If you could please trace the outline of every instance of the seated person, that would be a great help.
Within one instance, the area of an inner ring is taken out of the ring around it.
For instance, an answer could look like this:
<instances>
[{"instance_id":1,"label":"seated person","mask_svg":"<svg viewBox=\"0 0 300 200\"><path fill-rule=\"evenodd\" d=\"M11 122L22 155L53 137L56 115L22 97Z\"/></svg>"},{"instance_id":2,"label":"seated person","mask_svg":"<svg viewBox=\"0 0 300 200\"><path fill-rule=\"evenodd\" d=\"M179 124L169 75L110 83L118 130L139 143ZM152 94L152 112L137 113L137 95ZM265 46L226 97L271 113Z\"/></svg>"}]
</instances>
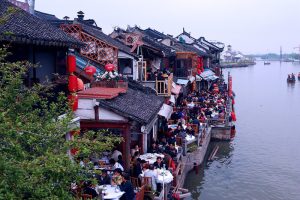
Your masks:
<instances>
[{"instance_id":1,"label":"seated person","mask_svg":"<svg viewBox=\"0 0 300 200\"><path fill-rule=\"evenodd\" d=\"M192 124L195 124L199 126L200 125L200 121L196 118L195 117L192 121Z\"/></svg>"},{"instance_id":2,"label":"seated person","mask_svg":"<svg viewBox=\"0 0 300 200\"><path fill-rule=\"evenodd\" d=\"M157 142L153 142L151 147L149 151L149 153L161 153L159 148L156 143Z\"/></svg>"},{"instance_id":3,"label":"seated person","mask_svg":"<svg viewBox=\"0 0 300 200\"><path fill-rule=\"evenodd\" d=\"M143 167L142 162L140 158L137 158L136 162L134 163L132 172L132 176L137 178L142 172Z\"/></svg>"},{"instance_id":4,"label":"seated person","mask_svg":"<svg viewBox=\"0 0 300 200\"><path fill-rule=\"evenodd\" d=\"M194 129L190 126L188 126L186 131L187 133L187 134L191 135L195 135L195 133Z\"/></svg>"},{"instance_id":5,"label":"seated person","mask_svg":"<svg viewBox=\"0 0 300 200\"><path fill-rule=\"evenodd\" d=\"M119 168L115 169L113 172L113 176L121 176L122 172L123 171Z\"/></svg>"},{"instance_id":6,"label":"seated person","mask_svg":"<svg viewBox=\"0 0 300 200\"><path fill-rule=\"evenodd\" d=\"M176 158L177 154L177 150L174 145L175 144L170 144L166 150L166 153L170 155L172 158Z\"/></svg>"},{"instance_id":7,"label":"seated person","mask_svg":"<svg viewBox=\"0 0 300 200\"><path fill-rule=\"evenodd\" d=\"M175 144L176 143L176 139L174 134L169 138L168 139L168 144Z\"/></svg>"},{"instance_id":8,"label":"seated person","mask_svg":"<svg viewBox=\"0 0 300 200\"><path fill-rule=\"evenodd\" d=\"M160 139L160 143L159 144L163 146L167 145L167 141L165 137L163 137ZM171 130L170 134L169 138L170 137L174 134Z\"/></svg>"},{"instance_id":9,"label":"seated person","mask_svg":"<svg viewBox=\"0 0 300 200\"><path fill-rule=\"evenodd\" d=\"M121 170L121 169L118 168L114 170L113 173L111 180L111 185L119 185L121 184L121 180L120 180L123 173Z\"/></svg>"},{"instance_id":10,"label":"seated person","mask_svg":"<svg viewBox=\"0 0 300 200\"><path fill-rule=\"evenodd\" d=\"M99 160L103 161L107 164L109 164L109 159L107 154L103 154L103 155Z\"/></svg>"},{"instance_id":11,"label":"seated person","mask_svg":"<svg viewBox=\"0 0 300 200\"><path fill-rule=\"evenodd\" d=\"M168 166L163 162L161 157L157 157L156 163L155 161L154 164L153 163L155 169L163 169L164 165L166 170L167 168L168 170Z\"/></svg>"},{"instance_id":12,"label":"seated person","mask_svg":"<svg viewBox=\"0 0 300 200\"><path fill-rule=\"evenodd\" d=\"M124 167L124 162L122 156L123 155L119 155L118 157L118 161L117 161L121 166L122 164L123 169Z\"/></svg>"},{"instance_id":13,"label":"seated person","mask_svg":"<svg viewBox=\"0 0 300 200\"><path fill-rule=\"evenodd\" d=\"M118 156L121 155L122 155L122 153L116 149L115 149L111 157L112 158L116 161L118 160Z\"/></svg>"},{"instance_id":14,"label":"seated person","mask_svg":"<svg viewBox=\"0 0 300 200\"><path fill-rule=\"evenodd\" d=\"M106 170L102 170L102 174L100 175L96 175L97 181L98 179L98 184L101 185L110 185L111 183L111 179L108 175Z\"/></svg>"},{"instance_id":15,"label":"seated person","mask_svg":"<svg viewBox=\"0 0 300 200\"><path fill-rule=\"evenodd\" d=\"M135 198L134 188L130 181L129 180L129 176L120 175L122 176L122 181L120 185L119 186L120 190L124 192L126 192L121 196L120 200L134 200Z\"/></svg>"},{"instance_id":16,"label":"seated person","mask_svg":"<svg viewBox=\"0 0 300 200\"><path fill-rule=\"evenodd\" d=\"M84 183L83 190L83 194L87 194L92 196L92 198L96 198L98 195L95 189L92 188L92 184L91 181L88 181Z\"/></svg>"},{"instance_id":17,"label":"seated person","mask_svg":"<svg viewBox=\"0 0 300 200\"><path fill-rule=\"evenodd\" d=\"M132 156L136 153L134 152L140 152L140 147L137 145L135 145L134 149L131 149L131 154Z\"/></svg>"},{"instance_id":18,"label":"seated person","mask_svg":"<svg viewBox=\"0 0 300 200\"><path fill-rule=\"evenodd\" d=\"M135 164L140 155L139 152L135 152L131 160L131 164Z\"/></svg>"},{"instance_id":19,"label":"seated person","mask_svg":"<svg viewBox=\"0 0 300 200\"><path fill-rule=\"evenodd\" d=\"M120 171L124 171L124 168L123 167L120 163L116 162L113 158L111 159L110 160L110 164L112 165L112 169L114 170L118 168L122 170Z\"/></svg>"}]
</instances>

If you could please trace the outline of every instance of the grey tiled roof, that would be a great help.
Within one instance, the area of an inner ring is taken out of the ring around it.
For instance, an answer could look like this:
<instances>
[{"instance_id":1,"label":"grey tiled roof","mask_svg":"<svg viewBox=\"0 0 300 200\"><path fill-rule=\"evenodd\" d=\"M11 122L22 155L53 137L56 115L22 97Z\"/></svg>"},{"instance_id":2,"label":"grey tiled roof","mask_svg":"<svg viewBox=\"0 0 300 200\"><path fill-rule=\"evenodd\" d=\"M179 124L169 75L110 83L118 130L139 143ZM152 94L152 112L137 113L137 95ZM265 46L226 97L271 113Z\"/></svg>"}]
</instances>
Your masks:
<instances>
[{"instance_id":1,"label":"grey tiled roof","mask_svg":"<svg viewBox=\"0 0 300 200\"><path fill-rule=\"evenodd\" d=\"M0 25L0 40L10 41L17 42L22 42L38 44L50 45L55 46L80 46L81 44L79 41L69 36L61 30L55 27L48 22L21 9L12 4L5 0L0 0L0 18L4 19ZM7 11L10 10L10 12Z\"/></svg>"},{"instance_id":2,"label":"grey tiled roof","mask_svg":"<svg viewBox=\"0 0 300 200\"><path fill-rule=\"evenodd\" d=\"M41 19L47 20L48 21L52 21L59 20L56 16L51 14L45 13L39 11L35 11L34 15L40 18Z\"/></svg>"},{"instance_id":3,"label":"grey tiled roof","mask_svg":"<svg viewBox=\"0 0 300 200\"><path fill-rule=\"evenodd\" d=\"M98 100L100 105L105 107L125 117L143 124L147 124L156 116L164 102L164 98L162 97L156 96L152 89L144 87L136 82L131 82L128 89L126 93L122 94L115 98L110 100Z\"/></svg>"},{"instance_id":4,"label":"grey tiled roof","mask_svg":"<svg viewBox=\"0 0 300 200\"><path fill-rule=\"evenodd\" d=\"M143 42L145 42L147 46L148 45L163 52L165 55L167 57L176 55L175 50L174 50L170 47L151 38L147 36L145 36L141 39L143 39Z\"/></svg>"}]
</instances>

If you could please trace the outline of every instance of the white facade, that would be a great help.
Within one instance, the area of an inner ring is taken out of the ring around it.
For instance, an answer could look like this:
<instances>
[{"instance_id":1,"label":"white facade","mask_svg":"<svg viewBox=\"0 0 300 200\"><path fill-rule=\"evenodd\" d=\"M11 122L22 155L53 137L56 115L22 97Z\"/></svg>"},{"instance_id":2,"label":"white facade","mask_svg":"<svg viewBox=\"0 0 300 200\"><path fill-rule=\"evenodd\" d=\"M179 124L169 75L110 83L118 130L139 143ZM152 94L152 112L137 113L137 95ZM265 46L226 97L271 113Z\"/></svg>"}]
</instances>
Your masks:
<instances>
[{"instance_id":1,"label":"white facade","mask_svg":"<svg viewBox=\"0 0 300 200\"><path fill-rule=\"evenodd\" d=\"M78 108L75 113L76 116L81 118L79 119L95 120L95 112L94 107L96 104L96 100L94 99L79 99L78 104ZM127 119L119 115L104 108L100 107L98 109L99 116L99 120L112 121L122 121L123 123Z\"/></svg>"}]
</instances>

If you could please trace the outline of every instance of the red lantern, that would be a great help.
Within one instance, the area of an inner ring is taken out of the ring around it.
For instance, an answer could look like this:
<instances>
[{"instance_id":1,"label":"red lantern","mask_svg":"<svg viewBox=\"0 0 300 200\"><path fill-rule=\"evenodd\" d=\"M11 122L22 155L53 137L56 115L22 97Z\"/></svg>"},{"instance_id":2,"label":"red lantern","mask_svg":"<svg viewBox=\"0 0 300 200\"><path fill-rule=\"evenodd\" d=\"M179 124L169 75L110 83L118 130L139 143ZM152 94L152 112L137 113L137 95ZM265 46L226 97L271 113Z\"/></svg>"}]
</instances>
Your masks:
<instances>
[{"instance_id":1,"label":"red lantern","mask_svg":"<svg viewBox=\"0 0 300 200\"><path fill-rule=\"evenodd\" d=\"M115 68L116 67L112 64L109 64L105 65L105 70L109 72L114 70Z\"/></svg>"},{"instance_id":2,"label":"red lantern","mask_svg":"<svg viewBox=\"0 0 300 200\"><path fill-rule=\"evenodd\" d=\"M77 154L79 150L80 149L74 148L70 150L71 155L73 156Z\"/></svg>"},{"instance_id":3,"label":"red lantern","mask_svg":"<svg viewBox=\"0 0 300 200\"><path fill-rule=\"evenodd\" d=\"M69 104L72 110L75 111L78 109L78 96L76 95L68 95L68 98Z\"/></svg>"},{"instance_id":4,"label":"red lantern","mask_svg":"<svg viewBox=\"0 0 300 200\"><path fill-rule=\"evenodd\" d=\"M76 57L73 55L68 55L67 58L67 64L68 72L71 73L75 72L76 70Z\"/></svg>"},{"instance_id":5,"label":"red lantern","mask_svg":"<svg viewBox=\"0 0 300 200\"><path fill-rule=\"evenodd\" d=\"M96 68L93 66L87 66L84 70L87 75L92 76L96 73Z\"/></svg>"},{"instance_id":6,"label":"red lantern","mask_svg":"<svg viewBox=\"0 0 300 200\"><path fill-rule=\"evenodd\" d=\"M70 92L76 92L78 88L78 84L77 77L74 75L70 75L69 77L69 81L68 88Z\"/></svg>"},{"instance_id":7,"label":"red lantern","mask_svg":"<svg viewBox=\"0 0 300 200\"><path fill-rule=\"evenodd\" d=\"M232 110L231 115L232 121L236 121L236 116L234 112Z\"/></svg>"},{"instance_id":8,"label":"red lantern","mask_svg":"<svg viewBox=\"0 0 300 200\"><path fill-rule=\"evenodd\" d=\"M78 91L84 90L84 85L83 81L79 78L77 78L77 85L78 89L77 87Z\"/></svg>"}]
</instances>

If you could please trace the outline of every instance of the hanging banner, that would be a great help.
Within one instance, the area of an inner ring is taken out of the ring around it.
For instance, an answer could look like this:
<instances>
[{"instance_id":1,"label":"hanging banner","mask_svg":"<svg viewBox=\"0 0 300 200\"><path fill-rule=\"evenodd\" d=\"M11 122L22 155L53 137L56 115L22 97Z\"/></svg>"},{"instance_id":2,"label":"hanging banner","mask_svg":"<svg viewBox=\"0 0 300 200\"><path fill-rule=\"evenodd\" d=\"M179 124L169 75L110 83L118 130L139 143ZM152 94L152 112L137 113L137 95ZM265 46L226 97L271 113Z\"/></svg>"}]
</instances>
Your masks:
<instances>
[{"instance_id":1,"label":"hanging banner","mask_svg":"<svg viewBox=\"0 0 300 200\"><path fill-rule=\"evenodd\" d=\"M230 75L228 78L228 94L230 98L232 95L232 78Z\"/></svg>"}]
</instances>

